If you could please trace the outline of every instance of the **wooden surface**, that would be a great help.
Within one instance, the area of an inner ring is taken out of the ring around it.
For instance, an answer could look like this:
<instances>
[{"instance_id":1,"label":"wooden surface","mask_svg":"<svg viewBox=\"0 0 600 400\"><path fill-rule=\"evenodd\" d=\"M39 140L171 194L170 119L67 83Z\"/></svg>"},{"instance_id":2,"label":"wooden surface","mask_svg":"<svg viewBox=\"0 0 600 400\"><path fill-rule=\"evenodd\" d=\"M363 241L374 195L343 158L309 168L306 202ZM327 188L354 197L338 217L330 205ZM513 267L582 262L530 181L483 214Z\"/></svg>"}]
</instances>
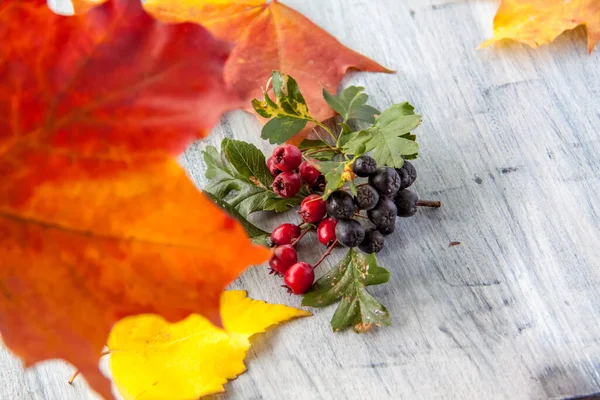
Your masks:
<instances>
[{"instance_id":1,"label":"wooden surface","mask_svg":"<svg viewBox=\"0 0 600 400\"><path fill-rule=\"evenodd\" d=\"M230 399L420 399L443 398L493 399L535 399L558 398L600 392L600 202L600 50L588 56L582 29L562 36L555 44L534 51L519 45L476 51L477 44L490 36L495 2L468 0L288 0L283 2L296 8L351 47L399 71L397 75L358 74L343 83L364 85L378 108L408 99L426 119L417 131L422 155L415 163L420 175L415 187L421 197L443 200L444 208L438 211L421 211L414 219L402 220L379 260L394 274L388 284L371 290L389 309L394 326L362 335L346 332L333 335L328 324L335 307L316 311L313 318L296 321L256 338L247 360L249 371L227 386ZM86 399L92 396L81 378L71 387L66 384L72 368L60 362L47 362L27 372L4 350L0 350L0 399ZM248 140L270 150L258 140L260 125L250 116L237 112L226 118L207 141L193 145L180 160L200 187L204 181L200 150L226 136ZM287 296L263 266L247 271L232 287L247 289L252 297L299 306L300 298ZM287 219L280 216L270 219L270 228ZM339 253L327 262L326 269L340 257ZM449 247L451 241L461 241L461 246ZM316 244L313 237L305 249Z\"/></svg>"}]
</instances>

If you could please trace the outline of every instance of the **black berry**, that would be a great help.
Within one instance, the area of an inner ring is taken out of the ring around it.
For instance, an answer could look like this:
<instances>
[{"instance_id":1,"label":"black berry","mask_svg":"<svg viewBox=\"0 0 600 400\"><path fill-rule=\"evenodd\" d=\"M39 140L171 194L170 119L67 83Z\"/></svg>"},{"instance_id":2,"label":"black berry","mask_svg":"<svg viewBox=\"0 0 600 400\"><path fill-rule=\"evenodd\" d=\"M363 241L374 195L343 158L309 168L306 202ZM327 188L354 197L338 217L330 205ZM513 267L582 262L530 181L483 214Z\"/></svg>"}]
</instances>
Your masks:
<instances>
[{"instance_id":1,"label":"black berry","mask_svg":"<svg viewBox=\"0 0 600 400\"><path fill-rule=\"evenodd\" d=\"M396 170L400 177L401 181L400 190L403 190L409 187L416 181L417 177L417 172L413 164L408 161L405 161L403 167Z\"/></svg>"},{"instance_id":2,"label":"black berry","mask_svg":"<svg viewBox=\"0 0 600 400\"><path fill-rule=\"evenodd\" d=\"M388 226L394 223L397 215L397 210L396 206L392 200L386 198L382 198L379 202L376 207L368 212L367 214L371 222L377 227L384 226Z\"/></svg>"},{"instance_id":3,"label":"black berry","mask_svg":"<svg viewBox=\"0 0 600 400\"><path fill-rule=\"evenodd\" d=\"M327 213L332 217L338 220L350 219L354 216L355 206L353 198L347 191L339 190L332 193L327 200Z\"/></svg>"},{"instance_id":4,"label":"black berry","mask_svg":"<svg viewBox=\"0 0 600 400\"><path fill-rule=\"evenodd\" d=\"M357 192L355 199L355 202L358 208L362 210L371 210L376 206L379 201L380 197L376 189L369 185L366 185L358 187Z\"/></svg>"},{"instance_id":5,"label":"black berry","mask_svg":"<svg viewBox=\"0 0 600 400\"><path fill-rule=\"evenodd\" d=\"M366 156L361 156L356 159L353 164L352 169L355 174L360 177L366 177L374 175L377 171L377 166L376 162L372 157L365 155Z\"/></svg>"},{"instance_id":6,"label":"black berry","mask_svg":"<svg viewBox=\"0 0 600 400\"><path fill-rule=\"evenodd\" d=\"M359 249L366 254L377 253L383 249L385 241L383 234L378 231L373 229L369 229L366 233L364 239L360 245L359 244Z\"/></svg>"},{"instance_id":7,"label":"black berry","mask_svg":"<svg viewBox=\"0 0 600 400\"><path fill-rule=\"evenodd\" d=\"M275 193L281 197L286 198L292 197L296 195L300 190L302 185L302 181L300 175L296 173L290 172L283 172L275 178L272 186Z\"/></svg>"},{"instance_id":8,"label":"black berry","mask_svg":"<svg viewBox=\"0 0 600 400\"><path fill-rule=\"evenodd\" d=\"M381 226L377 227L377 229L382 235L387 236L393 233L395 230L396 225L395 222L389 225Z\"/></svg>"},{"instance_id":9,"label":"black berry","mask_svg":"<svg viewBox=\"0 0 600 400\"><path fill-rule=\"evenodd\" d=\"M323 175L319 175L315 184L311 186L311 189L315 191L322 192L324 192L326 187L326 180L324 176Z\"/></svg>"},{"instance_id":10,"label":"black berry","mask_svg":"<svg viewBox=\"0 0 600 400\"><path fill-rule=\"evenodd\" d=\"M413 192L407 189L406 189L399 192L394 199L394 202L397 208L399 218L400 217L411 217L416 214L418 208L417 203L419 199L417 195Z\"/></svg>"},{"instance_id":11,"label":"black berry","mask_svg":"<svg viewBox=\"0 0 600 400\"><path fill-rule=\"evenodd\" d=\"M314 194L306 197L301 203L299 213L303 221L310 224L314 224L320 221L325 217L326 213L326 204L323 200L321 196Z\"/></svg>"},{"instance_id":12,"label":"black berry","mask_svg":"<svg viewBox=\"0 0 600 400\"><path fill-rule=\"evenodd\" d=\"M292 242L300 236L301 232L300 228L296 225L289 223L284 224L280 225L272 231L271 236L271 243L276 246L291 244Z\"/></svg>"},{"instance_id":13,"label":"black berry","mask_svg":"<svg viewBox=\"0 0 600 400\"><path fill-rule=\"evenodd\" d=\"M306 293L312 286L315 278L314 269L310 264L303 262L298 262L293 265L285 272L284 279L285 285L288 289L288 291L297 295Z\"/></svg>"},{"instance_id":14,"label":"black berry","mask_svg":"<svg viewBox=\"0 0 600 400\"><path fill-rule=\"evenodd\" d=\"M348 247L355 247L361 244L364 239L365 235L365 229L358 221L354 220L340 220L337 224L335 231L337 239L343 246Z\"/></svg>"},{"instance_id":15,"label":"black berry","mask_svg":"<svg viewBox=\"0 0 600 400\"><path fill-rule=\"evenodd\" d=\"M280 170L284 172L290 172L298 168L302 161L302 154L298 147L288 144L278 146L273 153L274 161L274 165Z\"/></svg>"},{"instance_id":16,"label":"black berry","mask_svg":"<svg viewBox=\"0 0 600 400\"><path fill-rule=\"evenodd\" d=\"M327 218L322 220L318 226L317 231L317 237L320 243L326 246L330 246L335 242L336 238L335 230L337 225L338 221L332 218Z\"/></svg>"},{"instance_id":17,"label":"black berry","mask_svg":"<svg viewBox=\"0 0 600 400\"><path fill-rule=\"evenodd\" d=\"M390 197L395 195L399 191L401 183L400 177L394 168L384 167L385 168L378 169L376 174L369 178L369 184L377 189L381 196Z\"/></svg>"}]
</instances>

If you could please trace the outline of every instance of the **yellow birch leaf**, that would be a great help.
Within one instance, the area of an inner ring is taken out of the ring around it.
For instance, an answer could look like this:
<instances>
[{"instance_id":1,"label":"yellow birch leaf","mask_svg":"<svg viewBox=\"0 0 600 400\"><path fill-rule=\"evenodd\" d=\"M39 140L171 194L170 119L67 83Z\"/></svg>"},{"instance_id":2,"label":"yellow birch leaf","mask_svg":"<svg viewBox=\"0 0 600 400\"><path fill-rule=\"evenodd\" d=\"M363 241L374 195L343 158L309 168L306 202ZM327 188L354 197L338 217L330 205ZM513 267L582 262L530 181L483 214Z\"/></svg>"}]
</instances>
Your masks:
<instances>
[{"instance_id":1,"label":"yellow birch leaf","mask_svg":"<svg viewBox=\"0 0 600 400\"><path fill-rule=\"evenodd\" d=\"M600 0L503 0L494 20L494 38L483 43L480 47L486 47L504 39L509 39L521 42L535 48L541 45L550 43L558 36L567 30L573 29L581 25L586 26L588 35L588 49L590 53L600 39Z\"/></svg>"},{"instance_id":2,"label":"yellow birch leaf","mask_svg":"<svg viewBox=\"0 0 600 400\"><path fill-rule=\"evenodd\" d=\"M125 318L117 323L110 334L108 345L110 352L110 370L116 386L124 399L149 400L167 399L172 400L191 400L206 395L221 392L228 379L233 379L246 370L244 360L250 345L249 338L254 334L263 332L269 327L294 318L312 315L308 312L282 305L276 305L248 298L245 291L225 291L221 299L221 311L224 329L217 328L201 315L192 315L179 323L169 323L157 315L144 315Z\"/></svg>"}]
</instances>

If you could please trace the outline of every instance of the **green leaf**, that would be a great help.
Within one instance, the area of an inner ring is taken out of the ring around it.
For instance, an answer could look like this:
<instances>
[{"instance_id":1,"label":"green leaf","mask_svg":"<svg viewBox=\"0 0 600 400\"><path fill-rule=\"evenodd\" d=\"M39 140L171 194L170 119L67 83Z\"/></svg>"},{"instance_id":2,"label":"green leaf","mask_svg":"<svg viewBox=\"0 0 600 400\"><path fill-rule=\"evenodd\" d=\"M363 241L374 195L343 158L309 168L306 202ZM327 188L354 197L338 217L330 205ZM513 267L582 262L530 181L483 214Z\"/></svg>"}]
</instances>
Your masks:
<instances>
[{"instance_id":1,"label":"green leaf","mask_svg":"<svg viewBox=\"0 0 600 400\"><path fill-rule=\"evenodd\" d=\"M324 161L326 162L321 162L315 165L315 166L322 174L326 174L340 167L342 167L342 173L343 171L343 167L345 164L344 162L334 161Z\"/></svg>"},{"instance_id":2,"label":"green leaf","mask_svg":"<svg viewBox=\"0 0 600 400\"><path fill-rule=\"evenodd\" d=\"M357 196L358 193L356 184L355 183L353 180L349 180L348 183L350 190L353 196Z\"/></svg>"},{"instance_id":3,"label":"green leaf","mask_svg":"<svg viewBox=\"0 0 600 400\"><path fill-rule=\"evenodd\" d=\"M210 182L203 190L218 199L226 202L238 212L242 217L246 218L253 212L265 210L273 210L281 213L292 207L299 205L302 199L300 196L286 199L282 199L273 192L269 183L273 181L267 177L264 170L258 164L261 160L264 164L264 157L258 148L250 144L228 139L224 139L221 144L221 154L214 146L208 146L202 154L207 165L206 177ZM227 159L231 155L231 160Z\"/></svg>"},{"instance_id":4,"label":"green leaf","mask_svg":"<svg viewBox=\"0 0 600 400\"><path fill-rule=\"evenodd\" d=\"M378 165L385 165L396 168L401 168L404 163L403 155L414 155L418 153L419 149L419 145L414 141L397 136L394 132L380 129L375 126L369 129L371 132L371 138L366 143L365 151L368 152L374 151L371 155L376 161Z\"/></svg>"},{"instance_id":5,"label":"green leaf","mask_svg":"<svg viewBox=\"0 0 600 400\"><path fill-rule=\"evenodd\" d=\"M342 136L339 142L346 154L360 155L366 152L372 152L372 156L378 164L397 168L401 168L404 163L404 159L413 159L417 157L419 149L415 136L409 132L419 126L422 120L420 116L414 113L414 107L408 103L394 104L382 113L376 120L372 127L358 132L353 132Z\"/></svg>"},{"instance_id":6,"label":"green leaf","mask_svg":"<svg viewBox=\"0 0 600 400\"><path fill-rule=\"evenodd\" d=\"M263 246L268 247L268 239L271 235L269 233L257 227L251 223L244 217L233 207L228 203L222 200L207 192L203 193L212 200L233 218L237 220L242 225L249 237L254 242Z\"/></svg>"},{"instance_id":7,"label":"green leaf","mask_svg":"<svg viewBox=\"0 0 600 400\"><path fill-rule=\"evenodd\" d=\"M347 154L358 154L364 152L365 145L372 137L371 131L368 129L364 130L350 133L341 137L340 140L340 145Z\"/></svg>"},{"instance_id":8,"label":"green leaf","mask_svg":"<svg viewBox=\"0 0 600 400\"><path fill-rule=\"evenodd\" d=\"M299 133L307 125L307 120L301 119L296 119L296 118L283 115L278 115L266 123L261 132L261 138L268 141L272 144L279 144L284 143Z\"/></svg>"},{"instance_id":9,"label":"green leaf","mask_svg":"<svg viewBox=\"0 0 600 400\"><path fill-rule=\"evenodd\" d=\"M327 199L334 191L343 186L344 182L342 175L343 175L346 162L338 163L340 162L335 163L333 162L330 164L337 164L337 166L328 170L328 172L324 173L327 184L326 185L323 198ZM321 164L325 164L320 162L319 167ZM329 168L329 166L326 167Z\"/></svg>"},{"instance_id":10,"label":"green leaf","mask_svg":"<svg viewBox=\"0 0 600 400\"><path fill-rule=\"evenodd\" d=\"M378 326L390 326L390 317L387 309L366 291L366 286L377 285L387 282L390 276L389 271L377 264L377 260L374 254L367 255L356 252L354 249L350 249L345 257L339 262L337 266L318 280L310 291L303 298L302 305L320 308L341 301L331 321L331 325L334 331L342 330L353 325L357 331L363 331L370 328L371 324Z\"/></svg>"},{"instance_id":11,"label":"green leaf","mask_svg":"<svg viewBox=\"0 0 600 400\"><path fill-rule=\"evenodd\" d=\"M342 91L338 97L330 93L324 88L323 91L323 95L326 101L332 109L341 115L344 123L351 119L355 119L365 121L372 124L375 120L375 115L380 114L378 110L373 107L366 104L368 100L368 95L364 91L364 87L350 86Z\"/></svg>"},{"instance_id":12,"label":"green leaf","mask_svg":"<svg viewBox=\"0 0 600 400\"><path fill-rule=\"evenodd\" d=\"M253 145L246 142L225 138L222 145L224 149L228 160L235 169L243 176L254 182L258 182L266 188L270 188L274 180L266 164L265 157L262 152Z\"/></svg>"},{"instance_id":13,"label":"green leaf","mask_svg":"<svg viewBox=\"0 0 600 400\"><path fill-rule=\"evenodd\" d=\"M283 198L275 196L270 198L266 199L262 211L269 211L284 212L300 204L303 198L304 197L298 196L290 198Z\"/></svg>"},{"instance_id":14,"label":"green leaf","mask_svg":"<svg viewBox=\"0 0 600 400\"><path fill-rule=\"evenodd\" d=\"M273 100L266 91L263 102L255 98L252 102L253 107L258 114L266 118L272 118L262 129L261 137L273 144L283 143L300 132L305 127L307 122L313 120L309 113L305 100L300 91L297 83L294 79L287 75L283 75L278 71L273 71L271 79L274 97Z\"/></svg>"},{"instance_id":15,"label":"green leaf","mask_svg":"<svg viewBox=\"0 0 600 400\"><path fill-rule=\"evenodd\" d=\"M417 128L421 124L422 120L421 116L414 113L414 107L408 102L398 104L394 104L383 112L375 121L374 126L386 132L392 132L399 136L406 134Z\"/></svg>"}]
</instances>

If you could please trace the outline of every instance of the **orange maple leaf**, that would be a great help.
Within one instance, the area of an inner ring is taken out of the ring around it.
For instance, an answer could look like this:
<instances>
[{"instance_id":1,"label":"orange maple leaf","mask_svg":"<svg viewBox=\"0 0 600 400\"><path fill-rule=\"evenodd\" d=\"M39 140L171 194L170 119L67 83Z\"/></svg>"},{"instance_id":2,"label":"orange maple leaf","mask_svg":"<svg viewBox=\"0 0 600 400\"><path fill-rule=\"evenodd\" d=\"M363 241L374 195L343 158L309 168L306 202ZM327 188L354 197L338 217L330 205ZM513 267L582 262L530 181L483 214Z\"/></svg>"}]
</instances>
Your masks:
<instances>
[{"instance_id":1,"label":"orange maple leaf","mask_svg":"<svg viewBox=\"0 0 600 400\"><path fill-rule=\"evenodd\" d=\"M346 72L352 68L365 71L382 72L392 72L370 59L342 45L339 41L298 12L275 0L268 3L264 0L246 0L242 1L228 0L150 0L145 3L145 8L159 19L174 21L189 21L201 24L217 37L234 42L235 46L225 68L225 81L245 99L262 98L262 89L274 70L278 70L295 78L300 86L312 116L319 121L332 117L336 114L326 103L322 96L323 87L334 93Z\"/></svg>"},{"instance_id":2,"label":"orange maple leaf","mask_svg":"<svg viewBox=\"0 0 600 400\"><path fill-rule=\"evenodd\" d=\"M196 312L218 322L220 292L249 264L263 262L269 251L252 245L241 226L222 212L196 189L173 158L192 140L203 137L224 111L239 104L237 98L224 89L223 70L229 46L215 39L197 24L162 24L146 14L138 1L112 0L76 17L57 16L46 7L46 0L13 0L0 2L0 172L0 328L5 344L29 365L45 359L63 358L75 365L102 396L111 397L110 384L97 367L100 354L113 323L128 315L154 312L173 322Z\"/></svg>"},{"instance_id":3,"label":"orange maple leaf","mask_svg":"<svg viewBox=\"0 0 600 400\"><path fill-rule=\"evenodd\" d=\"M558 36L567 30L573 29L581 25L586 25L588 36L588 51L591 52L600 39L600 0L573 0L569 1L559 0L503 0L494 20L494 38L483 43L481 47L485 47L504 39L509 39L521 42L535 48L541 45L550 43Z\"/></svg>"}]
</instances>

